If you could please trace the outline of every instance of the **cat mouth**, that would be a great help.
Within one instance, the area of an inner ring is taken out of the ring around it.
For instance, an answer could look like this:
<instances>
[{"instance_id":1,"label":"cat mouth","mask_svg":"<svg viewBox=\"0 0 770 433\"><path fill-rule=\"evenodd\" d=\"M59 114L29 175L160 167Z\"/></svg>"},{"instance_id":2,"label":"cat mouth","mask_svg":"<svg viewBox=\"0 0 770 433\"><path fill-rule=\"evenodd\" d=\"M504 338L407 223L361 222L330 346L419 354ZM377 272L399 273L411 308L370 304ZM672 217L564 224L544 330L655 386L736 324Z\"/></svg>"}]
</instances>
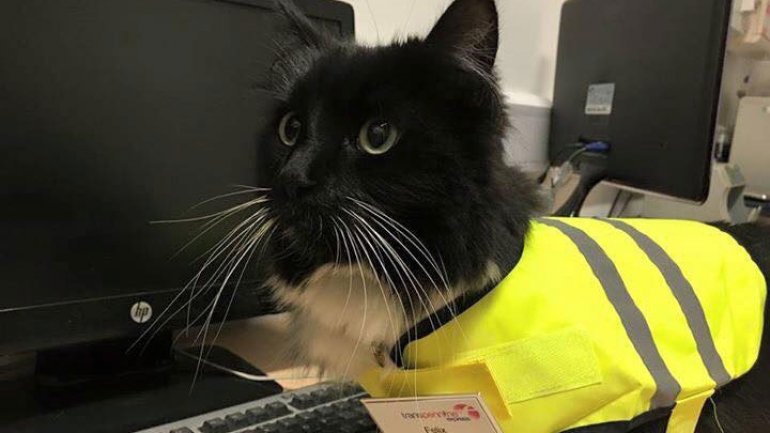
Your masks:
<instances>
[{"instance_id":1,"label":"cat mouth","mask_svg":"<svg viewBox=\"0 0 770 433\"><path fill-rule=\"evenodd\" d=\"M333 208L305 205L300 207L296 205L276 210L277 220L281 236L286 240L290 241L298 248L318 248L326 243L334 242L335 236L335 229L339 224L340 217Z\"/></svg>"}]
</instances>

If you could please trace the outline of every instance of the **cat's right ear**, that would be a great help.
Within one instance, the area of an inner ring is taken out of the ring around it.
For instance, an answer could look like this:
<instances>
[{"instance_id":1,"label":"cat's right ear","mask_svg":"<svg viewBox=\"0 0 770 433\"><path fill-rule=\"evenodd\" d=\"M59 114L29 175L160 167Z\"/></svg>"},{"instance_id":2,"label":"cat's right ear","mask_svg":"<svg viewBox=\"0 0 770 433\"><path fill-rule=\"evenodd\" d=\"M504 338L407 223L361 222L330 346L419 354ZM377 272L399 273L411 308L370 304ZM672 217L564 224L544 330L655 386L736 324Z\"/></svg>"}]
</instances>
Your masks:
<instances>
[{"instance_id":1,"label":"cat's right ear","mask_svg":"<svg viewBox=\"0 0 770 433\"><path fill-rule=\"evenodd\" d=\"M498 47L499 34L497 9L494 0L454 0L435 25L426 39L428 45L450 52L470 61L488 73L492 71L496 56Z\"/></svg>"},{"instance_id":2,"label":"cat's right ear","mask_svg":"<svg viewBox=\"0 0 770 433\"><path fill-rule=\"evenodd\" d=\"M299 43L305 46L319 49L331 46L334 42L334 38L330 35L322 30L316 27L304 13L296 6L292 0L275 0L276 7L285 20L289 33L296 38Z\"/></svg>"}]
</instances>

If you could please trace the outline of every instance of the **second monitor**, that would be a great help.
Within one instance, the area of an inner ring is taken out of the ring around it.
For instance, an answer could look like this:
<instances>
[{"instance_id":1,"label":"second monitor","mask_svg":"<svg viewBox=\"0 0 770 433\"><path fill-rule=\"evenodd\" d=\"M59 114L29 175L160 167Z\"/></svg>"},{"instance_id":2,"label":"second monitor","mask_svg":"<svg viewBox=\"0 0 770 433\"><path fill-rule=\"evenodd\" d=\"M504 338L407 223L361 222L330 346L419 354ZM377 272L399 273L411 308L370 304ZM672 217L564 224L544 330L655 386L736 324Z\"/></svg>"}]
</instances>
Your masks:
<instances>
[{"instance_id":1,"label":"second monitor","mask_svg":"<svg viewBox=\"0 0 770 433\"><path fill-rule=\"evenodd\" d=\"M559 41L551 134L549 151L552 162L564 153L564 149L578 142L604 141L611 144L607 162L607 179L626 186L693 201L705 201L708 193L712 147L720 90L730 7L728 0L681 0L674 2L663 0L568 0L563 6Z\"/></svg>"}]
</instances>

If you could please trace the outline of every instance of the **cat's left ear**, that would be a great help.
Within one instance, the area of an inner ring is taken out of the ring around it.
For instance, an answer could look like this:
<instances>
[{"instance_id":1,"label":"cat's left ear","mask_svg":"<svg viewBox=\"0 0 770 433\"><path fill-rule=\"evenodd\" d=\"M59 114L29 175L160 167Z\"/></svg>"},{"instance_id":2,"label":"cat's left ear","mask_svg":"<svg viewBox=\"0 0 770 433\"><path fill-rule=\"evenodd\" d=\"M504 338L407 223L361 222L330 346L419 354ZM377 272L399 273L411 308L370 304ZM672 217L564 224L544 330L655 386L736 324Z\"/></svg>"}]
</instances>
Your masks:
<instances>
[{"instance_id":1,"label":"cat's left ear","mask_svg":"<svg viewBox=\"0 0 770 433\"><path fill-rule=\"evenodd\" d=\"M455 0L443 14L431 31L426 40L429 45L449 51L471 60L487 72L491 72L494 64L497 52L499 39L498 16L494 0Z\"/></svg>"},{"instance_id":2,"label":"cat's left ear","mask_svg":"<svg viewBox=\"0 0 770 433\"><path fill-rule=\"evenodd\" d=\"M290 32L302 45L314 48L325 48L331 46L334 42L334 38L329 34L315 26L305 14L290 0L275 0L276 7L284 18Z\"/></svg>"}]
</instances>

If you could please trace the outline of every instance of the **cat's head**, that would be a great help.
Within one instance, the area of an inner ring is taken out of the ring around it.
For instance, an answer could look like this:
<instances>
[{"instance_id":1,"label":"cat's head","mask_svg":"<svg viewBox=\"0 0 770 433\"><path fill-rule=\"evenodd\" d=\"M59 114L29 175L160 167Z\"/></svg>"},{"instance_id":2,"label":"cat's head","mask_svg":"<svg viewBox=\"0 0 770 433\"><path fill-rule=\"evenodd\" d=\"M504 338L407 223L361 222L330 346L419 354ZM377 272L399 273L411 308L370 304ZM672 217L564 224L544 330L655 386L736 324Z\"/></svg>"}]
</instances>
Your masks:
<instances>
[{"instance_id":1,"label":"cat's head","mask_svg":"<svg viewBox=\"0 0 770 433\"><path fill-rule=\"evenodd\" d=\"M529 221L537 204L534 187L519 172L504 166L502 140L507 128L506 113L494 69L498 43L498 20L494 0L455 0L424 40L415 38L378 47L364 47L326 35L289 3L280 2L293 32L282 45L282 55L273 68L272 84L281 101L259 143L261 186L270 187L270 207L276 229L270 245L275 276L291 287L301 287L315 271L332 263L363 265L411 298L415 280L426 290L446 290L445 284L454 288L482 285L508 271L518 260Z\"/></svg>"}]
</instances>

